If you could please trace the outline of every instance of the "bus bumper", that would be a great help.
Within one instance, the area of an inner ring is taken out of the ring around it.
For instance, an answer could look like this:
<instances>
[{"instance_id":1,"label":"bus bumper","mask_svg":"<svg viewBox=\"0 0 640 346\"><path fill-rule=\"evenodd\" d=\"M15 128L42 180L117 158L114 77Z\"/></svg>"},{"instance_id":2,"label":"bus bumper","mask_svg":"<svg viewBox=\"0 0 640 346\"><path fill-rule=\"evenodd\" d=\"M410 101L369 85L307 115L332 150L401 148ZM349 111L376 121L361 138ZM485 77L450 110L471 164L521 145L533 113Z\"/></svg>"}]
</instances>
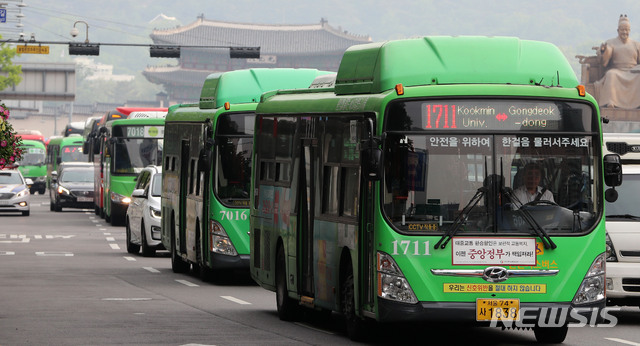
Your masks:
<instances>
[{"instance_id":1,"label":"bus bumper","mask_svg":"<svg viewBox=\"0 0 640 346\"><path fill-rule=\"evenodd\" d=\"M211 253L211 260L212 268L221 269L248 269L250 262L250 255L229 256L216 253Z\"/></svg>"},{"instance_id":2,"label":"bus bumper","mask_svg":"<svg viewBox=\"0 0 640 346\"><path fill-rule=\"evenodd\" d=\"M476 317L476 302L420 302L416 304L406 304L378 298L378 307L379 311L378 320L382 322L419 322L423 321L436 322L452 322L490 325L489 321L477 322ZM605 301L601 300L595 303L582 305L578 307L568 303L520 303L522 324L534 324L541 320L545 323L551 315L563 319L568 323L584 323L588 324L604 322L602 311L605 307Z\"/></svg>"}]
</instances>

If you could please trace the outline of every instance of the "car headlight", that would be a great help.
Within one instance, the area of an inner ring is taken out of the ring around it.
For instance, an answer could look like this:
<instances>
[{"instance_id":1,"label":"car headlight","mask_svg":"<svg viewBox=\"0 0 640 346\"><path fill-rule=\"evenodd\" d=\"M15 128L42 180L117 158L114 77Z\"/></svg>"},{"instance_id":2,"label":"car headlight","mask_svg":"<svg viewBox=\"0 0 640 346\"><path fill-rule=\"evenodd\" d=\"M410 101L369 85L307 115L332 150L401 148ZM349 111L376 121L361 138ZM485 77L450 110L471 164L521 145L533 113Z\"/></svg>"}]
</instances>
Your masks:
<instances>
[{"instance_id":1,"label":"car headlight","mask_svg":"<svg viewBox=\"0 0 640 346\"><path fill-rule=\"evenodd\" d=\"M29 194L29 190L27 189L23 189L25 190L22 190L16 194L16 197L21 197L25 196Z\"/></svg>"},{"instance_id":2,"label":"car headlight","mask_svg":"<svg viewBox=\"0 0 640 346\"><path fill-rule=\"evenodd\" d=\"M70 191L63 186L59 185L58 184L57 192L60 194L70 195Z\"/></svg>"},{"instance_id":3,"label":"car headlight","mask_svg":"<svg viewBox=\"0 0 640 346\"><path fill-rule=\"evenodd\" d=\"M160 219L161 217L161 210L153 208L154 207L149 207L149 212L151 216L152 217Z\"/></svg>"},{"instance_id":4,"label":"car headlight","mask_svg":"<svg viewBox=\"0 0 640 346\"><path fill-rule=\"evenodd\" d=\"M607 232L606 235L606 261L609 262L616 262L618 261L613 243L610 238Z\"/></svg>"}]
</instances>

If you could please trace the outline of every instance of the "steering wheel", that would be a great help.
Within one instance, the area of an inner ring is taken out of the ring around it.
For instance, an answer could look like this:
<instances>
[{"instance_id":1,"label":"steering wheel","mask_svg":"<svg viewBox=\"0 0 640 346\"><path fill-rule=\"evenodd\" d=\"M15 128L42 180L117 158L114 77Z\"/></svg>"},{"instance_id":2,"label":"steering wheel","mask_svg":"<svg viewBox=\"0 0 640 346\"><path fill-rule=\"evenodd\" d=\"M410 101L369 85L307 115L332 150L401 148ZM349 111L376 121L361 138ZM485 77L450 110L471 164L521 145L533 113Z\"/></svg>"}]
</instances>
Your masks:
<instances>
[{"instance_id":1,"label":"steering wheel","mask_svg":"<svg viewBox=\"0 0 640 346\"><path fill-rule=\"evenodd\" d=\"M546 205L559 206L558 204L552 201L548 200L544 200L540 199L542 200L536 200L526 203L525 205L533 206L540 205Z\"/></svg>"}]
</instances>

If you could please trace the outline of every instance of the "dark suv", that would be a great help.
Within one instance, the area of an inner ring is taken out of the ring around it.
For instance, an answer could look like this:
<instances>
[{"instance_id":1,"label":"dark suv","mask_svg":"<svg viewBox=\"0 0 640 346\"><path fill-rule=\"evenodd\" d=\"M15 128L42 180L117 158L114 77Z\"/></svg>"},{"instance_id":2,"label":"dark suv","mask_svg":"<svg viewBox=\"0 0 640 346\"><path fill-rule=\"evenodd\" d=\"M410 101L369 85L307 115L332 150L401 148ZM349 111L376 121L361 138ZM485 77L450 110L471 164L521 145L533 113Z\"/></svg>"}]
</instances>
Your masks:
<instances>
[{"instance_id":1,"label":"dark suv","mask_svg":"<svg viewBox=\"0 0 640 346\"><path fill-rule=\"evenodd\" d=\"M94 202L94 169L92 164L79 164L75 164L66 166L62 164L59 171L52 175L53 187L50 192L50 210L55 211L61 211L63 207L80 208L92 209Z\"/></svg>"}]
</instances>

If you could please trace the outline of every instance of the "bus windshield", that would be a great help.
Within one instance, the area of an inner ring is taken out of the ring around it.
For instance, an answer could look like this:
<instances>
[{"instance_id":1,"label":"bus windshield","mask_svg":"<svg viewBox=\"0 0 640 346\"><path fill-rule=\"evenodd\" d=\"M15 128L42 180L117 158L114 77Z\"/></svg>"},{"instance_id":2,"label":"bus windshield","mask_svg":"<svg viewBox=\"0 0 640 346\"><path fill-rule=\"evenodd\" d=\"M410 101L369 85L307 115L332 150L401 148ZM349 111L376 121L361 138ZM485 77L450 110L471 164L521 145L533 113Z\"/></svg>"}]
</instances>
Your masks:
<instances>
[{"instance_id":1,"label":"bus windshield","mask_svg":"<svg viewBox=\"0 0 640 346\"><path fill-rule=\"evenodd\" d=\"M577 112L560 111L558 106L554 110L561 121L544 117L548 132L522 131L522 120L504 120L491 124L495 116L487 120L475 115L475 123L465 122L469 118L457 117L456 129L443 128L444 118L432 117L431 129L427 128L424 109L428 103L415 102L411 104L407 103L390 107L395 114L388 117L386 138L384 144L384 210L387 217L400 232L446 232L454 226L457 233L492 232L507 233L541 231L548 233L572 233L589 231L596 221L597 191L594 185L594 172L593 133L567 133L566 129L591 117L590 111L582 109L584 118L577 117L574 123L565 126L561 123L565 114L575 116ZM549 126L563 133L549 131ZM434 127L436 119L441 122ZM417 121L418 127L411 126ZM412 114L412 108L418 111Z\"/></svg>"},{"instance_id":2,"label":"bus windshield","mask_svg":"<svg viewBox=\"0 0 640 346\"><path fill-rule=\"evenodd\" d=\"M40 148L24 148L24 151L20 160L19 163L22 166L40 166L45 164L45 150Z\"/></svg>"},{"instance_id":3,"label":"bus windshield","mask_svg":"<svg viewBox=\"0 0 640 346\"><path fill-rule=\"evenodd\" d=\"M88 162L88 156L82 152L82 145L71 145L62 147L61 152L61 162Z\"/></svg>"},{"instance_id":4,"label":"bus windshield","mask_svg":"<svg viewBox=\"0 0 640 346\"><path fill-rule=\"evenodd\" d=\"M251 168L250 164L251 160L253 145L253 128L254 114L224 114L219 118L216 145L216 169L215 192L219 199L224 203L233 206L244 206L248 205L251 176Z\"/></svg>"},{"instance_id":5,"label":"bus windshield","mask_svg":"<svg viewBox=\"0 0 640 346\"><path fill-rule=\"evenodd\" d=\"M162 155L163 139L151 138L118 138L115 145L114 157L112 169L114 173L129 174L137 174L145 167L149 165L162 165Z\"/></svg>"}]
</instances>

